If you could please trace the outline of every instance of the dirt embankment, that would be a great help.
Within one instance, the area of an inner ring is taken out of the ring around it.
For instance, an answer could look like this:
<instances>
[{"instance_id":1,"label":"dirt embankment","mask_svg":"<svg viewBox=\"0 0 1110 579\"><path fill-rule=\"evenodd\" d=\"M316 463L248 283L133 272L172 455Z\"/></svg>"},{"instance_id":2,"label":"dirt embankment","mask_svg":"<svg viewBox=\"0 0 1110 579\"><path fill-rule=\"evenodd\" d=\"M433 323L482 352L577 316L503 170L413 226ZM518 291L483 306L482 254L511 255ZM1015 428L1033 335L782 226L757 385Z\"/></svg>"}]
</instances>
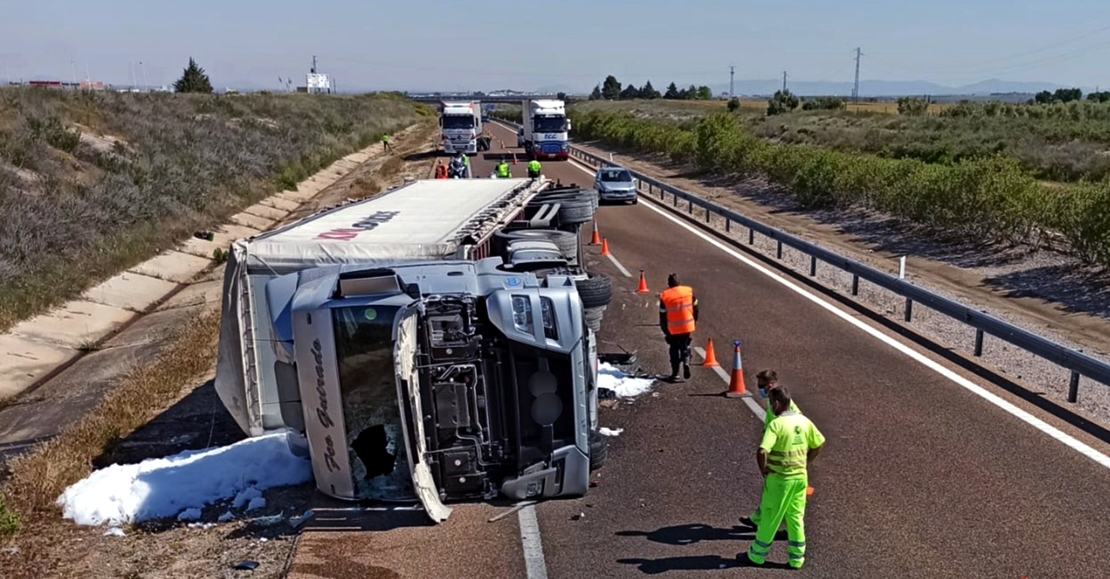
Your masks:
<instances>
[{"instance_id":1,"label":"dirt embankment","mask_svg":"<svg viewBox=\"0 0 1110 579\"><path fill-rule=\"evenodd\" d=\"M346 96L297 94L204 95L51 90L8 86L0 91L0 242L0 331L76 296L88 288L187 239L194 231L210 229L235 213L282 188L290 188L337 159L376 142L383 133L393 133L423 118L435 118L432 109L393 95Z\"/></svg>"}]
</instances>

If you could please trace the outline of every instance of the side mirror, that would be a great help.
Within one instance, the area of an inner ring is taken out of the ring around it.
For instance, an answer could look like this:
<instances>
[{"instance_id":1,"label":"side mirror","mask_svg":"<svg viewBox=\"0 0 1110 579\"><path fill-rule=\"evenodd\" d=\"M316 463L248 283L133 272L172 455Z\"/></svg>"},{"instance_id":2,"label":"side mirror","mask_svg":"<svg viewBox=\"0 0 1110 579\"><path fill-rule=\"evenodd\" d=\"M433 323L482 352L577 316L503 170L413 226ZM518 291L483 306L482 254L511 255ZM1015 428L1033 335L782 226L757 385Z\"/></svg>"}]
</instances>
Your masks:
<instances>
[{"instance_id":1,"label":"side mirror","mask_svg":"<svg viewBox=\"0 0 1110 579\"><path fill-rule=\"evenodd\" d=\"M567 123L567 131L569 132L571 130L572 126L571 122L568 118Z\"/></svg>"}]
</instances>

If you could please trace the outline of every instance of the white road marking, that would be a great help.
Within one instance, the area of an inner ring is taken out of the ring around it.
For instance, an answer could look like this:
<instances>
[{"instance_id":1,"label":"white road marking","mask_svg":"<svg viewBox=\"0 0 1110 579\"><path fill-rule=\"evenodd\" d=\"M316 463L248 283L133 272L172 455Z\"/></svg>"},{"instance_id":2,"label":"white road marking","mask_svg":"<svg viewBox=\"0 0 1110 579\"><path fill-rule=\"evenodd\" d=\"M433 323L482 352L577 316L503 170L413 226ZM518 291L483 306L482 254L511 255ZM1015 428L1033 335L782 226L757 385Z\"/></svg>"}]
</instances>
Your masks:
<instances>
[{"instance_id":1,"label":"white road marking","mask_svg":"<svg viewBox=\"0 0 1110 579\"><path fill-rule=\"evenodd\" d=\"M526 569L526 575L528 579L547 579L547 572L538 522L533 504L529 504L519 511L518 515Z\"/></svg>"},{"instance_id":2,"label":"white road marking","mask_svg":"<svg viewBox=\"0 0 1110 579\"><path fill-rule=\"evenodd\" d=\"M1106 468L1110 469L1110 457L1016 406L883 333L773 271L767 268L656 205L653 199L645 206L734 258L777 282L910 358L998 407ZM593 171L572 160L573 165L588 173Z\"/></svg>"},{"instance_id":3,"label":"white road marking","mask_svg":"<svg viewBox=\"0 0 1110 579\"><path fill-rule=\"evenodd\" d=\"M618 269L622 274L629 278L633 277L631 273L624 267L610 251L610 254L607 256L610 260Z\"/></svg>"}]
</instances>

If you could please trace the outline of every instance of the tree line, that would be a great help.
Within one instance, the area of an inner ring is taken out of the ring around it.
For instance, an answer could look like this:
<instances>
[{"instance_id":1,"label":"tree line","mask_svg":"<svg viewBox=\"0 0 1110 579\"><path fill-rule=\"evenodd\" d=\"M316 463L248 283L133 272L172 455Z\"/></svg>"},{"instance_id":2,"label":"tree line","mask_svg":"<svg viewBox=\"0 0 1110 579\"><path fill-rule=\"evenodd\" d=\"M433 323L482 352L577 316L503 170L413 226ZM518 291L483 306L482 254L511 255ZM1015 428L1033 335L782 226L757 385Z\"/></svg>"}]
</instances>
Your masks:
<instances>
[{"instance_id":1,"label":"tree line","mask_svg":"<svg viewBox=\"0 0 1110 579\"><path fill-rule=\"evenodd\" d=\"M640 88L633 84L623 85L612 75L608 75L602 83L595 86L589 97L589 100L622 100L645 99L694 100L713 100L712 90L707 86L703 85L699 87L692 84L685 88L679 89L673 80L668 86L665 92L661 93L654 88L649 79Z\"/></svg>"}]
</instances>

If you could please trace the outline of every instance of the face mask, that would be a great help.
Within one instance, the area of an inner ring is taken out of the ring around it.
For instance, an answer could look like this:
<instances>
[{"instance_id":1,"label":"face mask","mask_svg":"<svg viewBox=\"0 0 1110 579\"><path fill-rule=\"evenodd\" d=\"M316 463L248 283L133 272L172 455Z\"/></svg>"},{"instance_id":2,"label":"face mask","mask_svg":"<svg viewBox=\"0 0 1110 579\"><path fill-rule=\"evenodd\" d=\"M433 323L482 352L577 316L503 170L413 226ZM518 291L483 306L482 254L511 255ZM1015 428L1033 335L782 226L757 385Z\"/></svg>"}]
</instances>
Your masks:
<instances>
[{"instance_id":1,"label":"face mask","mask_svg":"<svg viewBox=\"0 0 1110 579\"><path fill-rule=\"evenodd\" d=\"M760 387L759 389L759 393L762 398L766 398L767 396L767 392L764 388Z\"/></svg>"}]
</instances>

